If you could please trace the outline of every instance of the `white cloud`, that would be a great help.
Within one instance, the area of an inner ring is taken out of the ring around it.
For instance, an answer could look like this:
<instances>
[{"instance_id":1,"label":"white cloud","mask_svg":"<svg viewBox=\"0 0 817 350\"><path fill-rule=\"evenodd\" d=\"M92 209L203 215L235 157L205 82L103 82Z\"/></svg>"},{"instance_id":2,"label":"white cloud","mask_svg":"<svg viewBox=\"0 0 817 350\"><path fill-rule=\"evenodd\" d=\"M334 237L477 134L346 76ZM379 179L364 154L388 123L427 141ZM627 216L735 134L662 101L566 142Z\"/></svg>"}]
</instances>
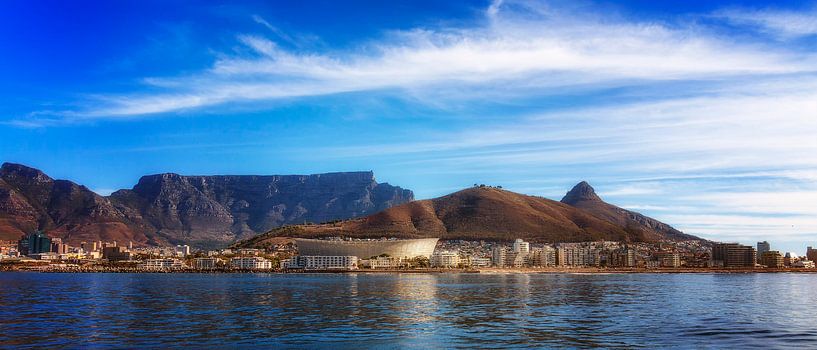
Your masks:
<instances>
[{"instance_id":1,"label":"white cloud","mask_svg":"<svg viewBox=\"0 0 817 350\"><path fill-rule=\"evenodd\" d=\"M738 9L730 9L716 12L714 16L724 18L735 24L753 26L777 36L786 37L795 37L817 35L817 9L797 12L768 9L760 10Z\"/></svg>"},{"instance_id":2,"label":"white cloud","mask_svg":"<svg viewBox=\"0 0 817 350\"><path fill-rule=\"evenodd\" d=\"M144 79L154 87L150 92L103 96L75 114L85 118L108 118L172 112L220 104L387 89L432 90L454 87L456 92L468 87L502 91L517 96L524 96L539 89L572 86L592 87L601 84L630 84L634 81L710 80L762 75L806 73L817 71L816 56L779 48L772 50L756 42L739 42L707 32L705 28L668 23L618 20L552 8L536 2L507 2L495 1L485 12L490 21L468 28L420 28L392 33L380 39L362 44L359 49L315 52L283 49L269 38L251 35L238 35L238 41L256 54L224 56L209 70L189 76ZM294 41L258 15L253 20L273 31L278 40L290 42ZM432 91L425 98L439 100Z\"/></svg>"}]
</instances>

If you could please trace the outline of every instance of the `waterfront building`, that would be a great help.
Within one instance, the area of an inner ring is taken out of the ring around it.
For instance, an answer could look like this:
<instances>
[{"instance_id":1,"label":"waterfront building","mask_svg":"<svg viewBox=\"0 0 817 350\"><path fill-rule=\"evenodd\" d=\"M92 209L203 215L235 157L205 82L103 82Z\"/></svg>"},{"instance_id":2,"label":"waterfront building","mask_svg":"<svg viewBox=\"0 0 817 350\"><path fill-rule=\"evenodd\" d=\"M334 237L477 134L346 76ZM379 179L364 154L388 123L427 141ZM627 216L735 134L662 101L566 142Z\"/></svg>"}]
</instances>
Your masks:
<instances>
[{"instance_id":1,"label":"waterfront building","mask_svg":"<svg viewBox=\"0 0 817 350\"><path fill-rule=\"evenodd\" d=\"M656 261L657 260L661 267L676 268L681 266L680 254L673 252L659 252L655 254Z\"/></svg>"},{"instance_id":2,"label":"waterfront building","mask_svg":"<svg viewBox=\"0 0 817 350\"><path fill-rule=\"evenodd\" d=\"M290 259L285 260L283 267L287 269L321 270L354 270L358 269L358 264L359 260L357 256L295 256Z\"/></svg>"},{"instance_id":3,"label":"waterfront building","mask_svg":"<svg viewBox=\"0 0 817 350\"><path fill-rule=\"evenodd\" d=\"M814 261L806 260L799 260L792 265L792 267L799 268L805 268L814 269L815 267L815 263Z\"/></svg>"},{"instance_id":4,"label":"waterfront building","mask_svg":"<svg viewBox=\"0 0 817 350\"><path fill-rule=\"evenodd\" d=\"M784 259L783 255L778 251L767 251L762 254L761 259L761 264L769 268L781 268L785 266Z\"/></svg>"},{"instance_id":5,"label":"waterfront building","mask_svg":"<svg viewBox=\"0 0 817 350\"><path fill-rule=\"evenodd\" d=\"M529 243L522 240L523 239L517 238L513 244L513 252L516 253L522 253L524 254L529 252L530 250L530 245Z\"/></svg>"},{"instance_id":6,"label":"waterfront building","mask_svg":"<svg viewBox=\"0 0 817 350\"><path fill-rule=\"evenodd\" d=\"M506 258L505 267L511 267L518 268L523 267L529 263L528 257L527 253L518 252L513 252L508 254Z\"/></svg>"},{"instance_id":7,"label":"waterfront building","mask_svg":"<svg viewBox=\"0 0 817 350\"><path fill-rule=\"evenodd\" d=\"M530 265L538 267L550 267L556 265L556 250L552 247L546 246L541 248L532 248L530 254Z\"/></svg>"},{"instance_id":8,"label":"waterfront building","mask_svg":"<svg viewBox=\"0 0 817 350\"><path fill-rule=\"evenodd\" d=\"M636 257L635 250L627 247L613 251L610 255L610 266L619 267L636 267Z\"/></svg>"},{"instance_id":9,"label":"waterfront building","mask_svg":"<svg viewBox=\"0 0 817 350\"><path fill-rule=\"evenodd\" d=\"M469 257L468 261L469 261L468 265L471 267L490 267L492 264L492 260L491 258L483 257Z\"/></svg>"},{"instance_id":10,"label":"waterfront building","mask_svg":"<svg viewBox=\"0 0 817 350\"><path fill-rule=\"evenodd\" d=\"M727 268L750 267L754 267L756 260L756 252L753 247L741 245L736 243L716 243L712 249L712 258L713 266L718 266Z\"/></svg>"},{"instance_id":11,"label":"waterfront building","mask_svg":"<svg viewBox=\"0 0 817 350\"><path fill-rule=\"evenodd\" d=\"M102 257L112 262L119 261L127 261L133 259L133 254L123 247L117 246L108 246L102 249Z\"/></svg>"},{"instance_id":12,"label":"waterfront building","mask_svg":"<svg viewBox=\"0 0 817 350\"><path fill-rule=\"evenodd\" d=\"M432 255L439 238L413 239L359 240L330 240L308 239L296 238L294 240L300 255L305 256L354 256L360 259L366 259L378 256L388 256L398 258L405 258L409 259L422 256L428 258Z\"/></svg>"},{"instance_id":13,"label":"waterfront building","mask_svg":"<svg viewBox=\"0 0 817 350\"><path fill-rule=\"evenodd\" d=\"M495 246L492 250L492 262L495 267L505 267L505 263L507 259L508 251L507 247Z\"/></svg>"},{"instance_id":14,"label":"waterfront building","mask_svg":"<svg viewBox=\"0 0 817 350\"><path fill-rule=\"evenodd\" d=\"M188 245L177 245L174 250L174 255L178 257L185 257L189 255L190 255L190 246Z\"/></svg>"},{"instance_id":15,"label":"waterfront building","mask_svg":"<svg viewBox=\"0 0 817 350\"><path fill-rule=\"evenodd\" d=\"M817 249L810 246L808 247L807 248L806 255L806 259L812 261L817 261Z\"/></svg>"},{"instance_id":16,"label":"waterfront building","mask_svg":"<svg viewBox=\"0 0 817 350\"><path fill-rule=\"evenodd\" d=\"M563 243L558 246L557 251L557 264L560 266L596 266L598 261L600 260L597 253L594 248L589 245L574 243Z\"/></svg>"},{"instance_id":17,"label":"waterfront building","mask_svg":"<svg viewBox=\"0 0 817 350\"><path fill-rule=\"evenodd\" d=\"M214 269L217 267L220 260L217 258L212 257L209 257L205 258L195 258L193 262L194 264L193 263L194 268L199 269Z\"/></svg>"},{"instance_id":18,"label":"waterfront building","mask_svg":"<svg viewBox=\"0 0 817 350\"><path fill-rule=\"evenodd\" d=\"M18 241L18 250L24 255L30 255L43 253L47 253L51 251L51 240L44 232L40 231L35 232L30 234Z\"/></svg>"},{"instance_id":19,"label":"waterfront building","mask_svg":"<svg viewBox=\"0 0 817 350\"><path fill-rule=\"evenodd\" d=\"M762 259L763 253L770 251L770 245L767 241L763 241L761 242L757 242L757 255L758 259Z\"/></svg>"},{"instance_id":20,"label":"waterfront building","mask_svg":"<svg viewBox=\"0 0 817 350\"><path fill-rule=\"evenodd\" d=\"M51 252L42 252L44 253L29 254L29 258L30 257L37 260L59 260L59 256L57 253Z\"/></svg>"},{"instance_id":21,"label":"waterfront building","mask_svg":"<svg viewBox=\"0 0 817 350\"><path fill-rule=\"evenodd\" d=\"M785 266L791 266L798 261L799 261L799 258L795 253L791 252L787 252L784 257L784 262Z\"/></svg>"},{"instance_id":22,"label":"waterfront building","mask_svg":"<svg viewBox=\"0 0 817 350\"><path fill-rule=\"evenodd\" d=\"M383 256L379 256L373 258L364 260L360 260L359 263L361 266L366 267L373 269L394 269L404 267L405 264L402 259L391 257Z\"/></svg>"},{"instance_id":23,"label":"waterfront building","mask_svg":"<svg viewBox=\"0 0 817 350\"><path fill-rule=\"evenodd\" d=\"M431 267L448 268L455 268L459 266L460 262L460 258L459 253L450 251L438 251L433 253L430 259L430 263Z\"/></svg>"},{"instance_id":24,"label":"waterfront building","mask_svg":"<svg viewBox=\"0 0 817 350\"><path fill-rule=\"evenodd\" d=\"M230 263L231 267L239 269L250 269L254 270L259 269L273 269L272 263L273 262L269 260L262 257L253 256L251 257L236 257L231 259Z\"/></svg>"},{"instance_id":25,"label":"waterfront building","mask_svg":"<svg viewBox=\"0 0 817 350\"><path fill-rule=\"evenodd\" d=\"M167 258L163 258L161 259L147 259L137 264L137 267L143 269L160 269L164 270L169 269L179 269L187 267L183 262L177 259ZM107 248L113 248L112 246Z\"/></svg>"}]
</instances>

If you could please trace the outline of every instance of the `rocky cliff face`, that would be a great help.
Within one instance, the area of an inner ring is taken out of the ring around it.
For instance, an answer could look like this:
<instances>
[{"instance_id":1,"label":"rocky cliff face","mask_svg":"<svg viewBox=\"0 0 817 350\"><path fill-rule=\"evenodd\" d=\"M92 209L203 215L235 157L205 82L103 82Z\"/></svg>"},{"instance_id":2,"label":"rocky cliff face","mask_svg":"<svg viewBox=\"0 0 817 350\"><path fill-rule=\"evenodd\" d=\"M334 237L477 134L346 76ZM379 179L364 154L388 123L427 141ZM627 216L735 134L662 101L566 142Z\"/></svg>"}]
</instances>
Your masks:
<instances>
[{"instance_id":1,"label":"rocky cliff face","mask_svg":"<svg viewBox=\"0 0 817 350\"><path fill-rule=\"evenodd\" d=\"M133 189L117 191L109 197L102 197L84 187L68 181L52 179L38 170L20 165L5 163L0 171L0 239L16 239L24 233L36 229L43 229L53 236L63 237L70 242L105 240L133 241L137 244L176 244L180 243L208 246L220 245L283 225L308 222L322 222L352 218L366 215L413 200L413 192L385 183L377 183L372 172L357 172L308 175L266 176L184 176L176 174L161 174L142 177Z\"/></svg>"},{"instance_id":2,"label":"rocky cliff face","mask_svg":"<svg viewBox=\"0 0 817 350\"><path fill-rule=\"evenodd\" d=\"M145 235L141 232L119 212L107 198L98 195L85 187L67 180L55 180L38 170L17 164L5 163L0 168L0 239L12 240L37 229L48 231L51 236L60 237L68 241L78 241L116 238L123 240L147 241Z\"/></svg>"},{"instance_id":3,"label":"rocky cliff face","mask_svg":"<svg viewBox=\"0 0 817 350\"><path fill-rule=\"evenodd\" d=\"M605 202L596 194L594 189L586 182L582 181L571 189L563 198L561 202L583 210L595 216L616 224L626 230L630 234L639 240L648 241L669 239L670 240L677 240L698 239L697 237L685 234L669 225L639 213L630 211Z\"/></svg>"}]
</instances>

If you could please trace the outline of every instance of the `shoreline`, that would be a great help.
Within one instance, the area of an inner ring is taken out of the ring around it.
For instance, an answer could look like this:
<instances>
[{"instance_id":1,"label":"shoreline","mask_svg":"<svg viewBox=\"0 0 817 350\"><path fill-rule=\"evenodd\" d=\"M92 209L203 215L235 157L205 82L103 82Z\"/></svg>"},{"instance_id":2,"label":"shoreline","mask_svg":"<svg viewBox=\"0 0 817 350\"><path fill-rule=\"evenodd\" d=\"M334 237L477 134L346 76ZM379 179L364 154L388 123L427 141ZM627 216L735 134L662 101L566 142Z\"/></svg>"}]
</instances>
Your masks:
<instances>
[{"instance_id":1,"label":"shoreline","mask_svg":"<svg viewBox=\"0 0 817 350\"><path fill-rule=\"evenodd\" d=\"M456 269L431 268L419 269L367 269L345 270L264 270L228 269L142 269L131 267L97 266L89 267L38 266L7 266L0 268L0 272L74 273L183 273L206 274L258 273L277 274L355 274L359 273L374 274L391 274L395 273L428 274L454 273L467 274L688 274L703 273L715 274L756 273L788 273L817 274L817 269L791 268L738 268L734 269L718 268L618 268L580 267L569 268L565 267L530 268L490 268Z\"/></svg>"}]
</instances>

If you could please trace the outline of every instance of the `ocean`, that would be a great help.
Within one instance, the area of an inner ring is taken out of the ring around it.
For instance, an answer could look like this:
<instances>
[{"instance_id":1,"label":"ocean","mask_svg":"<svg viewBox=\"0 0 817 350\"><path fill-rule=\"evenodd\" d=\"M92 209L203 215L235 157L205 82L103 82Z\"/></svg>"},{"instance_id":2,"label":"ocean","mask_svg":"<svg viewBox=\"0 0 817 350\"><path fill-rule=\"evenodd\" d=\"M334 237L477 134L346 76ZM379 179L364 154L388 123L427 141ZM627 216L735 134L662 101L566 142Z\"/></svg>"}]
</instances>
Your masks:
<instances>
[{"instance_id":1,"label":"ocean","mask_svg":"<svg viewBox=\"0 0 817 350\"><path fill-rule=\"evenodd\" d=\"M143 274L2 272L0 276L0 348L16 349L33 347L56 348L322 348L343 349L400 348L778 348L817 348L817 274L595 274L359 273L335 274Z\"/></svg>"}]
</instances>

